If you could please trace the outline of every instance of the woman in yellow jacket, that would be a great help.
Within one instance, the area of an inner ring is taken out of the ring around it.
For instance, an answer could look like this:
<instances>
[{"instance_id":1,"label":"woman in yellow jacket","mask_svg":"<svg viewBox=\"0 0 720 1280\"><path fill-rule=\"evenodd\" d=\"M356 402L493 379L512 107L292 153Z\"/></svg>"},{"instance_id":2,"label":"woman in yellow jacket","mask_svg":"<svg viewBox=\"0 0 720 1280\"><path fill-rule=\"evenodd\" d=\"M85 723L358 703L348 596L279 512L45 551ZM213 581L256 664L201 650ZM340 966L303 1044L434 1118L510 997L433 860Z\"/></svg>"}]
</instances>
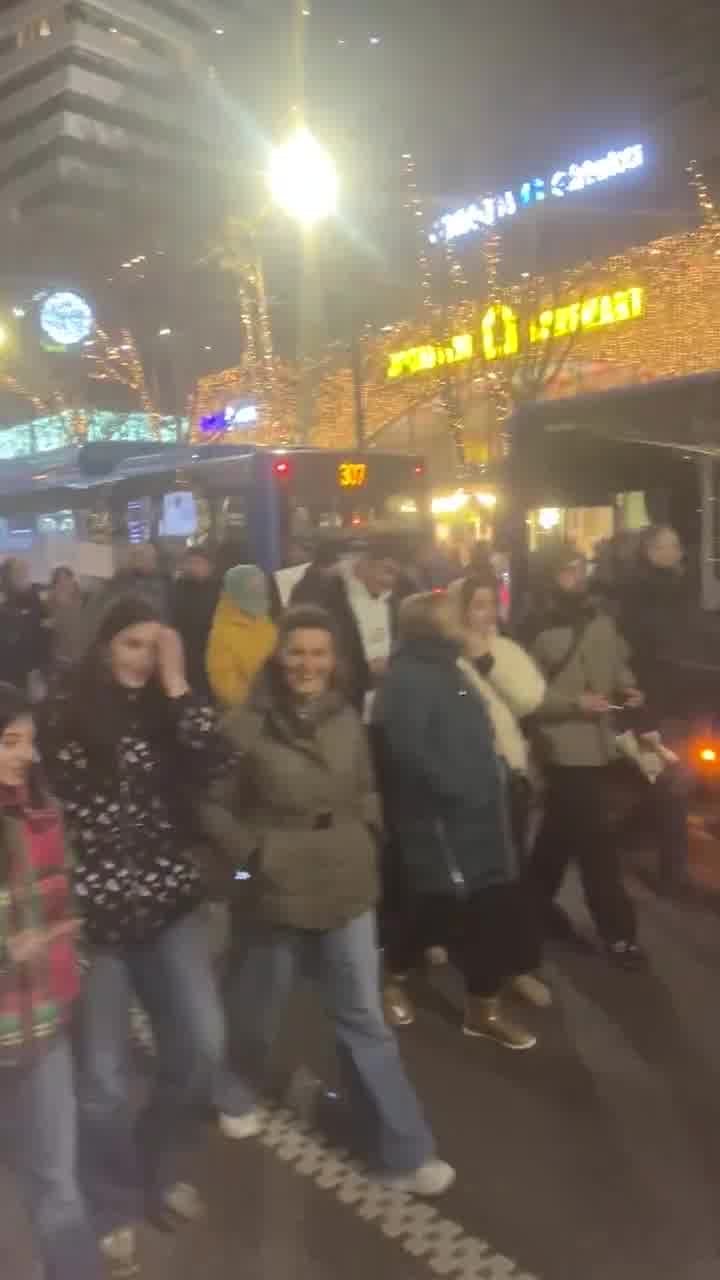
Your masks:
<instances>
[{"instance_id":1,"label":"woman in yellow jacket","mask_svg":"<svg viewBox=\"0 0 720 1280\"><path fill-rule=\"evenodd\" d=\"M270 596L267 581L262 571L254 565L239 565L228 570L223 579L223 589L214 617L208 645L206 664L211 689L220 703L230 707L245 701L254 677L275 649L277 630L270 618Z\"/></svg>"}]
</instances>

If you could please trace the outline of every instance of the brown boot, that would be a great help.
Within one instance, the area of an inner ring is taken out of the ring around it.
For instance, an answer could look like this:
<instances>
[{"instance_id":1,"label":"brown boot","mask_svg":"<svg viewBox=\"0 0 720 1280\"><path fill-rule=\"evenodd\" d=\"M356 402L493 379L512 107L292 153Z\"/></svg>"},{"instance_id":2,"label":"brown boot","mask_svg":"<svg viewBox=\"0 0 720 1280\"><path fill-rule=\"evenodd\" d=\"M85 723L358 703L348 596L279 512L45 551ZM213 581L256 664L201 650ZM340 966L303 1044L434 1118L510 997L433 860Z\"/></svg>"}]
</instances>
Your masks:
<instances>
[{"instance_id":1,"label":"brown boot","mask_svg":"<svg viewBox=\"0 0 720 1280\"><path fill-rule=\"evenodd\" d=\"M470 1037L487 1038L509 1049L516 1051L523 1051L533 1048L537 1043L536 1038L532 1033L511 1021L503 1012L499 996L487 998L469 995L466 1000L465 1018L462 1033Z\"/></svg>"},{"instance_id":2,"label":"brown boot","mask_svg":"<svg viewBox=\"0 0 720 1280\"><path fill-rule=\"evenodd\" d=\"M385 984L383 992L383 1003L385 1018L387 1025L396 1028L412 1025L415 1020L415 1009L408 993L406 983L399 978L390 978Z\"/></svg>"}]
</instances>

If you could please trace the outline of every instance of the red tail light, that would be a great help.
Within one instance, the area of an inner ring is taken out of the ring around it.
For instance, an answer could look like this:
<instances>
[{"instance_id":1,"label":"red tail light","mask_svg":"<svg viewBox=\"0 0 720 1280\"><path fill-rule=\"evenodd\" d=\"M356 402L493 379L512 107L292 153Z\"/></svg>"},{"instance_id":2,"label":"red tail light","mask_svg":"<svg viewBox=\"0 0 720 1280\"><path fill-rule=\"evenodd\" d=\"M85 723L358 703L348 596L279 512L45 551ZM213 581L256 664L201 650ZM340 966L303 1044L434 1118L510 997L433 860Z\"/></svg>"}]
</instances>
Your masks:
<instances>
[{"instance_id":1,"label":"red tail light","mask_svg":"<svg viewBox=\"0 0 720 1280\"><path fill-rule=\"evenodd\" d=\"M425 468L424 464L420 463L415 465L414 470L414 474L419 477L422 477L425 473Z\"/></svg>"},{"instance_id":2,"label":"red tail light","mask_svg":"<svg viewBox=\"0 0 720 1280\"><path fill-rule=\"evenodd\" d=\"M272 468L275 476L282 479L288 477L290 473L290 462L286 459L280 459L274 460Z\"/></svg>"}]
</instances>

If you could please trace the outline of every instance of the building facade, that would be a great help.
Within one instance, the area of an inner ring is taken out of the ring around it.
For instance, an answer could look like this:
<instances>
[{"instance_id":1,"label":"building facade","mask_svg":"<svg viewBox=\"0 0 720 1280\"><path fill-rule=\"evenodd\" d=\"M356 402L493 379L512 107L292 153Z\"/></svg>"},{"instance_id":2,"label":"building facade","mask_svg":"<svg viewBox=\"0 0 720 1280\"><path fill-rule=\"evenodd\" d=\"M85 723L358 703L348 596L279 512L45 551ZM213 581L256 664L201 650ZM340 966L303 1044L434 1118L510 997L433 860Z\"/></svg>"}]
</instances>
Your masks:
<instances>
[{"instance_id":1,"label":"building facade","mask_svg":"<svg viewBox=\"0 0 720 1280\"><path fill-rule=\"evenodd\" d=\"M709 169L720 168L720 83L717 76L717 52L720 42L720 6L716 0L654 0L652 19L647 28L653 64L656 68L655 94L661 140L669 156L697 160Z\"/></svg>"},{"instance_id":2,"label":"building facade","mask_svg":"<svg viewBox=\"0 0 720 1280\"><path fill-rule=\"evenodd\" d=\"M34 221L68 210L106 215L111 207L138 206L138 197L165 189L178 191L178 182L212 173L218 136L205 102L211 87L213 53L232 11L223 0L37 0L0 0L0 210L10 222Z\"/></svg>"}]
</instances>

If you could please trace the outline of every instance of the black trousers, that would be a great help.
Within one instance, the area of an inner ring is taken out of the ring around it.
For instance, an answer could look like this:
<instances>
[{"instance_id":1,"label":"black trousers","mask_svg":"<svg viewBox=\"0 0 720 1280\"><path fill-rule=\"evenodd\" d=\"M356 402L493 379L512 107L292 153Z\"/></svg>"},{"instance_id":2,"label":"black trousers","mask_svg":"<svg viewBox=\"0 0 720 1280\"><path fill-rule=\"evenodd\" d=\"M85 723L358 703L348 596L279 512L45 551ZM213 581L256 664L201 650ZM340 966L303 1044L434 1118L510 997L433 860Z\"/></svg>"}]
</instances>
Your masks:
<instances>
[{"instance_id":1,"label":"black trousers","mask_svg":"<svg viewBox=\"0 0 720 1280\"><path fill-rule=\"evenodd\" d=\"M569 864L574 860L578 865L587 905L601 938L606 942L633 941L636 935L635 910L623 884L617 839L613 828L610 810L613 771L611 767L551 767L547 772L547 787L544 819L530 861L528 872L530 885L546 918L550 918L552 904L560 888Z\"/></svg>"},{"instance_id":2,"label":"black trousers","mask_svg":"<svg viewBox=\"0 0 720 1280\"><path fill-rule=\"evenodd\" d=\"M421 963L425 948L432 945L446 946L451 961L462 974L469 994L487 997L497 995L506 979L536 970L541 964L540 929L531 896L523 883L517 881L493 886L472 893L466 898L449 894L419 896L407 903L402 929L396 932L386 954L388 971L405 974Z\"/></svg>"}]
</instances>

